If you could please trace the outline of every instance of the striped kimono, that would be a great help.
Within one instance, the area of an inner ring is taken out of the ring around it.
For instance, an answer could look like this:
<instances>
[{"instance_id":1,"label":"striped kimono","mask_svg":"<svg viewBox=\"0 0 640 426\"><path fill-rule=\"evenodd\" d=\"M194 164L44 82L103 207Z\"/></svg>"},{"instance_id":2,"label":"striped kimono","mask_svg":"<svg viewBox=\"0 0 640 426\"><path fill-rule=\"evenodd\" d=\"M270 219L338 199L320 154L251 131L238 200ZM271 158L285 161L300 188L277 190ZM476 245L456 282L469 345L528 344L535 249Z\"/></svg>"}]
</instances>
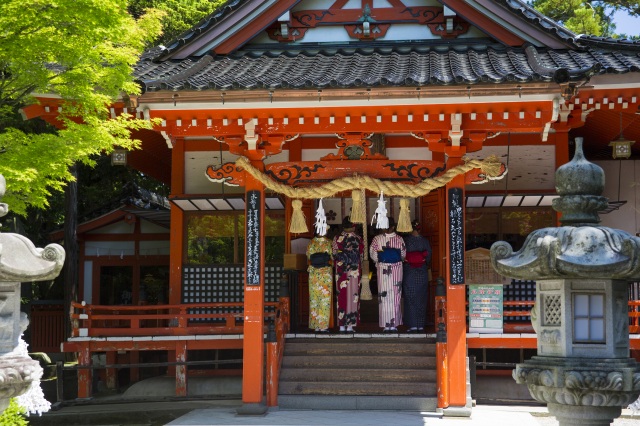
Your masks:
<instances>
[{"instance_id":1,"label":"striped kimono","mask_svg":"<svg viewBox=\"0 0 640 426\"><path fill-rule=\"evenodd\" d=\"M370 257L376 263L377 269L378 294L379 304L379 323L380 327L389 328L394 328L402 324L401 302L402 290L403 272L402 261L406 255L406 250L404 240L394 232L389 234L385 233L374 237L370 247ZM400 260L393 263L386 263L380 259L382 252L385 247L398 249L400 254Z\"/></svg>"}]
</instances>

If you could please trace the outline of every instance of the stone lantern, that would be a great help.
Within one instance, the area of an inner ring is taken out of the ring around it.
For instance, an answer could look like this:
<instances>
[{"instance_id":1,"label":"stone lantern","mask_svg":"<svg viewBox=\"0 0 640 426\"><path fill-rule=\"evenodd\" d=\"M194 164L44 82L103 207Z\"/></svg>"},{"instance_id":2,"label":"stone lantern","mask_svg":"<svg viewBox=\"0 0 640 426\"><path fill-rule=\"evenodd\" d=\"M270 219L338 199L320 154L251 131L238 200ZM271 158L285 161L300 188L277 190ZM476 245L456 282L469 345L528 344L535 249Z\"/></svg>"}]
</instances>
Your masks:
<instances>
[{"instance_id":1,"label":"stone lantern","mask_svg":"<svg viewBox=\"0 0 640 426\"><path fill-rule=\"evenodd\" d=\"M65 253L62 247L57 244L48 245L44 249L36 248L30 240L18 234L8 233L0 233L0 413L6 409L11 398L19 396L26 392L34 381L39 380L42 375L42 369L37 361L31 359L24 349L20 347L21 336L28 324L27 315L20 311L21 282L39 281L52 279L59 275L63 265ZM4 177L0 174L0 198L4 195L6 184ZM0 217L7 215L8 208L5 203L0 203Z\"/></svg>"},{"instance_id":2,"label":"stone lantern","mask_svg":"<svg viewBox=\"0 0 640 426\"><path fill-rule=\"evenodd\" d=\"M514 253L510 245L502 241L494 243L491 248L491 260L496 271L504 276L536 281L536 302L531 314L532 323L537 335L537 356L517 366L512 375L518 384L526 384L533 398L547 404L550 413L558 419L560 426L582 425L608 425L621 414L621 409L637 399L640 392L640 367L629 354L627 282L640 279L640 239L624 231L600 226L598 212L607 207L607 199L601 196L604 186L604 171L584 158L581 138L577 138L574 158L556 171L556 189L560 197L553 202L553 208L561 214L561 226L536 230L527 237L522 248Z\"/></svg>"}]
</instances>

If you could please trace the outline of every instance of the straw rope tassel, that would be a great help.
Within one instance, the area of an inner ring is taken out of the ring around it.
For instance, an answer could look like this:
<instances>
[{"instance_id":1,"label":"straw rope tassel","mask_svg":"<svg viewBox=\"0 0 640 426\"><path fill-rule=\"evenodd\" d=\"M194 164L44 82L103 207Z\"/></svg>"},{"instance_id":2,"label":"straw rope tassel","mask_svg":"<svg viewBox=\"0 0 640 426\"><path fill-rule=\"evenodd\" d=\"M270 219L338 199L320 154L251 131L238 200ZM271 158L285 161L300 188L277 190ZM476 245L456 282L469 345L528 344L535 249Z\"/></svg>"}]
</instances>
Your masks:
<instances>
[{"instance_id":1,"label":"straw rope tassel","mask_svg":"<svg viewBox=\"0 0 640 426\"><path fill-rule=\"evenodd\" d=\"M370 287L370 277L368 251L368 237L367 224L363 222L363 239L364 249L362 267L360 299L365 301L372 300L372 293ZM361 210L366 218L366 197L365 190L361 188Z\"/></svg>"},{"instance_id":2,"label":"straw rope tassel","mask_svg":"<svg viewBox=\"0 0 640 426\"><path fill-rule=\"evenodd\" d=\"M362 224L366 223L366 215L363 209L362 199L362 195L359 189L354 189L352 192L352 208L351 212L350 219L352 223L358 223Z\"/></svg>"},{"instance_id":3,"label":"straw rope tassel","mask_svg":"<svg viewBox=\"0 0 640 426\"><path fill-rule=\"evenodd\" d=\"M397 231L403 233L412 231L411 221L410 214L410 206L409 208L410 198L402 198L399 203L400 207L398 220L397 227Z\"/></svg>"},{"instance_id":4,"label":"straw rope tassel","mask_svg":"<svg viewBox=\"0 0 640 426\"><path fill-rule=\"evenodd\" d=\"M289 231L292 233L296 233L299 234L308 232L308 228L306 223L306 219L302 210L302 204L303 204L301 200L293 200L292 205L293 209Z\"/></svg>"},{"instance_id":5,"label":"straw rope tassel","mask_svg":"<svg viewBox=\"0 0 640 426\"><path fill-rule=\"evenodd\" d=\"M322 202L322 199L320 199L317 211L315 216L316 220L315 226L316 232L319 236L324 236L327 232L327 226L326 217Z\"/></svg>"}]
</instances>

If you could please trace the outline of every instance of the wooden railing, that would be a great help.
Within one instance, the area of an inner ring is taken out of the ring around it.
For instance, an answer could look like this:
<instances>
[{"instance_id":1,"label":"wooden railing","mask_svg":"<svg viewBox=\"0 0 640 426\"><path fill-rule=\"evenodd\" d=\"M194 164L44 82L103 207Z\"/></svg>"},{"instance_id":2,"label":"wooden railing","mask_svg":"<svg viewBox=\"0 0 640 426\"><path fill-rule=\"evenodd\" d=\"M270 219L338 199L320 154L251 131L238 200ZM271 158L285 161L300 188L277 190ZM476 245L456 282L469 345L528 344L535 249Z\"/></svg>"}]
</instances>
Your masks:
<instances>
[{"instance_id":1,"label":"wooden railing","mask_svg":"<svg viewBox=\"0 0 640 426\"><path fill-rule=\"evenodd\" d=\"M504 330L505 333L514 332L522 332L521 328L526 327L530 327L530 322L517 322L519 323L509 322L509 318L522 316L526 317L530 317L533 306L536 301L504 301L503 304ZM640 300L631 300L628 302L629 328L629 334L640 334ZM516 307L523 307L528 309L526 310L515 310Z\"/></svg>"},{"instance_id":2,"label":"wooden railing","mask_svg":"<svg viewBox=\"0 0 640 426\"><path fill-rule=\"evenodd\" d=\"M630 320L629 325L629 334L636 334L640 333L640 300L629 301L629 316Z\"/></svg>"},{"instance_id":3,"label":"wooden railing","mask_svg":"<svg viewBox=\"0 0 640 426\"><path fill-rule=\"evenodd\" d=\"M60 344L64 339L64 326L65 320L63 304L31 304L29 319L30 323L28 331L30 336L29 349L32 352L37 352L56 353L60 352Z\"/></svg>"},{"instance_id":4,"label":"wooden railing","mask_svg":"<svg viewBox=\"0 0 640 426\"><path fill-rule=\"evenodd\" d=\"M72 307L71 319L73 324L72 337L156 336L168 336L218 334L241 334L243 330L242 320L243 316L243 302L207 303L200 303L173 305L155 305L137 306L123 305L119 306L89 305L73 302ZM265 302L265 319L274 318L282 302ZM286 319L288 327L288 314Z\"/></svg>"}]
</instances>

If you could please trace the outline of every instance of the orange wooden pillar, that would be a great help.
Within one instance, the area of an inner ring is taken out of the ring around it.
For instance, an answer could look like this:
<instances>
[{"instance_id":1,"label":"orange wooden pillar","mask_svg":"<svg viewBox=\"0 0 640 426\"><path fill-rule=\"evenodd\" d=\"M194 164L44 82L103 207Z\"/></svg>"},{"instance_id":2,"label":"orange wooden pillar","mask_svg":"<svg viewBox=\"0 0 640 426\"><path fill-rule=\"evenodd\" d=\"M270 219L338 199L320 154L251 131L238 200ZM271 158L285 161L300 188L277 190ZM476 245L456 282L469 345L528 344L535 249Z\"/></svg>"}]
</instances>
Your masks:
<instances>
[{"instance_id":1,"label":"orange wooden pillar","mask_svg":"<svg viewBox=\"0 0 640 426\"><path fill-rule=\"evenodd\" d=\"M446 290L443 277L439 277L437 281L435 297L436 317L436 351L437 373L437 407L443 409L449 407L449 385L448 364L446 348L446 344L447 340L446 335Z\"/></svg>"},{"instance_id":2,"label":"orange wooden pillar","mask_svg":"<svg viewBox=\"0 0 640 426\"><path fill-rule=\"evenodd\" d=\"M245 271L244 304L243 369L242 396L243 406L237 410L239 414L256 415L265 413L267 408L264 402L263 394L265 349L264 340L264 296L265 274L264 261L265 257L264 236L265 231L264 226L264 185L249 174L245 172ZM257 170L264 171L261 151L248 151L246 155Z\"/></svg>"},{"instance_id":3,"label":"orange wooden pillar","mask_svg":"<svg viewBox=\"0 0 640 426\"><path fill-rule=\"evenodd\" d=\"M556 159L555 164L556 169L570 161L569 154L569 136L568 131L557 131L553 135L555 138L555 155ZM555 221L555 226L560 227L561 225L560 221L561 213L554 210L556 220Z\"/></svg>"},{"instance_id":4,"label":"orange wooden pillar","mask_svg":"<svg viewBox=\"0 0 640 426\"><path fill-rule=\"evenodd\" d=\"M464 226L464 192L465 176L461 173L445 186L445 225L445 263L443 271L445 279L447 308L446 313L446 351L448 363L448 373L449 407L466 407L466 358L467 354L466 341L466 310L465 306L466 296L464 281L464 249L465 245ZM452 149L448 154L448 168L452 168L462 164L461 158L464 153L463 149L456 151Z\"/></svg>"},{"instance_id":5,"label":"orange wooden pillar","mask_svg":"<svg viewBox=\"0 0 640 426\"><path fill-rule=\"evenodd\" d=\"M117 369L113 368L106 368L106 385L107 389L112 390L117 390ZM113 351L106 351L106 365L112 365L116 364L117 352Z\"/></svg>"},{"instance_id":6,"label":"orange wooden pillar","mask_svg":"<svg viewBox=\"0 0 640 426\"><path fill-rule=\"evenodd\" d=\"M176 366L175 371L176 396L181 397L187 396L188 391L187 372L187 365L184 364ZM187 352L186 341L176 341L176 347L175 354L176 362L181 363L187 362Z\"/></svg>"},{"instance_id":7,"label":"orange wooden pillar","mask_svg":"<svg viewBox=\"0 0 640 426\"><path fill-rule=\"evenodd\" d=\"M169 304L180 304L181 300L183 248L184 240L184 213L180 208L171 203L170 228L170 251L169 294ZM183 195L184 191L184 155L185 151L184 138L176 138L173 145L172 154L171 196L176 196Z\"/></svg>"},{"instance_id":8,"label":"orange wooden pillar","mask_svg":"<svg viewBox=\"0 0 640 426\"><path fill-rule=\"evenodd\" d=\"M93 371L89 368L79 368L77 373L78 383L78 399L88 399L92 397L92 391ZM78 367L91 367L91 355L89 347L89 342L85 342L78 353Z\"/></svg>"}]
</instances>

